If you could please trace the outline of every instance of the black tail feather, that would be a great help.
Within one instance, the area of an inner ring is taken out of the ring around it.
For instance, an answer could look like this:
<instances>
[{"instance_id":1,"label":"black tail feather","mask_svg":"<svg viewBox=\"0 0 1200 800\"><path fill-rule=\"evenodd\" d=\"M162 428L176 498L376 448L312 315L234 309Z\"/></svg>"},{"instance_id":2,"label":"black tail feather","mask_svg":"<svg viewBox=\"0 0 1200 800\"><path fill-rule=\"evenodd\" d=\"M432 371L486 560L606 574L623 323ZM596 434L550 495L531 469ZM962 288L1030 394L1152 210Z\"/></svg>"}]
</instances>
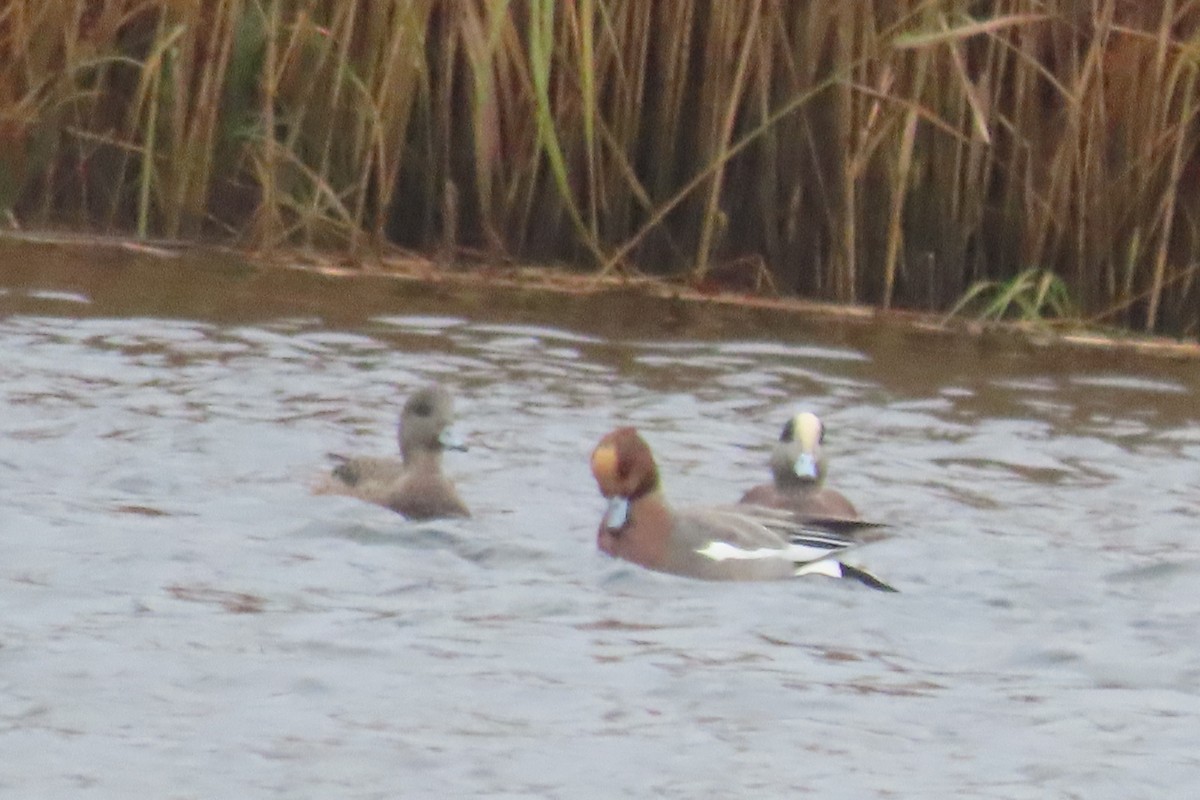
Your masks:
<instances>
[{"instance_id":1,"label":"black tail feather","mask_svg":"<svg viewBox=\"0 0 1200 800\"><path fill-rule=\"evenodd\" d=\"M899 592L896 588L884 582L870 573L862 569L838 562L843 578L848 578L856 580L871 588L881 591L890 592Z\"/></svg>"}]
</instances>

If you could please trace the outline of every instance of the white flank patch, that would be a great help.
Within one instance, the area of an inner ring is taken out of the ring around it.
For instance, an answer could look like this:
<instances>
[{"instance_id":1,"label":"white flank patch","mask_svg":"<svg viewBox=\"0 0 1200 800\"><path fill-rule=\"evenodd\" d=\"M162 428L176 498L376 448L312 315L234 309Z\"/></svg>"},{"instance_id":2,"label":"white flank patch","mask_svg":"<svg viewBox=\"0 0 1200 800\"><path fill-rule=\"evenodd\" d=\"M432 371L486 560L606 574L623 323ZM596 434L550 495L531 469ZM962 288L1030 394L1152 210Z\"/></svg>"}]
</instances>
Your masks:
<instances>
[{"instance_id":1,"label":"white flank patch","mask_svg":"<svg viewBox=\"0 0 1200 800\"><path fill-rule=\"evenodd\" d=\"M843 574L840 562L833 559L822 559L822 560L811 562L798 567L795 572L796 576L815 574L823 575L834 578L842 578Z\"/></svg>"}]
</instances>

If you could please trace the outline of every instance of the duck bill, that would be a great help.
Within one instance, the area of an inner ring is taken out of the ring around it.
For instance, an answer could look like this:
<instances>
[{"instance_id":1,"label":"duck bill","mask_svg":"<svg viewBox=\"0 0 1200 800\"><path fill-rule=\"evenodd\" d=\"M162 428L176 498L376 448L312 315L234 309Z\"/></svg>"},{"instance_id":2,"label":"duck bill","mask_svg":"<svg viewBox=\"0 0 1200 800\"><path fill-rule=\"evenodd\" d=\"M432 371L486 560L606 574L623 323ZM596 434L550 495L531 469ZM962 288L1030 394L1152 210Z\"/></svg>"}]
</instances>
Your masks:
<instances>
[{"instance_id":1,"label":"duck bill","mask_svg":"<svg viewBox=\"0 0 1200 800\"><path fill-rule=\"evenodd\" d=\"M452 428L445 428L438 436L437 440L442 449L449 450L465 451L468 449L464 440Z\"/></svg>"},{"instance_id":2,"label":"duck bill","mask_svg":"<svg viewBox=\"0 0 1200 800\"><path fill-rule=\"evenodd\" d=\"M818 473L818 466L816 461L811 453L802 453L793 464L793 470L797 477L806 480L816 480Z\"/></svg>"},{"instance_id":3,"label":"duck bill","mask_svg":"<svg viewBox=\"0 0 1200 800\"><path fill-rule=\"evenodd\" d=\"M617 531L623 528L626 524L628 520L629 510L629 502L627 498L617 496L610 498L603 519L603 525L606 530L611 531Z\"/></svg>"}]
</instances>

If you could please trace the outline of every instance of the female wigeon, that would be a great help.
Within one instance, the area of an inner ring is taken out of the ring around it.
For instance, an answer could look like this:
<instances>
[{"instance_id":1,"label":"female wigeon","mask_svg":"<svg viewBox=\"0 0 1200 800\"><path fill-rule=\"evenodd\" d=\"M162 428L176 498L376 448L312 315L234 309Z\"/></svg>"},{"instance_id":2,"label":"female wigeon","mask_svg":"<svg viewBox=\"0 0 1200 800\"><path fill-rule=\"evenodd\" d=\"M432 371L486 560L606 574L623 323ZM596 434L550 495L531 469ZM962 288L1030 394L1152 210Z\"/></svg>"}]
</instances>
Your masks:
<instances>
[{"instance_id":1,"label":"female wigeon","mask_svg":"<svg viewBox=\"0 0 1200 800\"><path fill-rule=\"evenodd\" d=\"M700 509L671 509L664 497L655 460L647 444L632 427L622 427L604 436L592 453L591 468L601 493L610 501L598 531L598 547L604 552L654 570L709 580L755 580L780 579L809 574L854 578L874 588L889 591L895 590L864 570L841 563L837 557L860 542L828 526L805 520L789 512L763 508L737 506ZM867 523L842 522L841 528L867 527Z\"/></svg>"},{"instance_id":2,"label":"female wigeon","mask_svg":"<svg viewBox=\"0 0 1200 800\"><path fill-rule=\"evenodd\" d=\"M774 480L772 484L759 485L746 492L739 503L789 510L805 516L850 520L858 518L858 512L852 503L839 492L825 487L826 464L822 449L824 437L824 425L814 413L801 412L789 419L772 451L770 462Z\"/></svg>"},{"instance_id":3,"label":"female wigeon","mask_svg":"<svg viewBox=\"0 0 1200 800\"><path fill-rule=\"evenodd\" d=\"M453 402L448 390L436 384L418 390L409 397L401 412L398 435L401 459L373 457L335 457L341 461L318 491L353 496L391 509L411 519L423 519L471 515L454 486L441 470L441 456L444 449L466 450L449 428L453 419Z\"/></svg>"}]
</instances>

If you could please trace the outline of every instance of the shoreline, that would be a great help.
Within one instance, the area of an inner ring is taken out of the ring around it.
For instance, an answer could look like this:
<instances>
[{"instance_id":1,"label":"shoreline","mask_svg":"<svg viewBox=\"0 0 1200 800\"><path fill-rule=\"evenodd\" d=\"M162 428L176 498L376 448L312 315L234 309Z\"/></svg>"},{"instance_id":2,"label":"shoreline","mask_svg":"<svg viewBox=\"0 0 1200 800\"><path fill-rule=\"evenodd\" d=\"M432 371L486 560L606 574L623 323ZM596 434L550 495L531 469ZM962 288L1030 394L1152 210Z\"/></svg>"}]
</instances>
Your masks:
<instances>
[{"instance_id":1,"label":"shoreline","mask_svg":"<svg viewBox=\"0 0 1200 800\"><path fill-rule=\"evenodd\" d=\"M163 259L178 258L188 253L207 253L237 259L254 268L295 270L337 279L367 277L441 289L477 290L484 289L566 296L581 299L631 295L647 302L662 304L667 317L714 310L723 315L741 309L810 322L825 320L860 326L882 326L934 336L996 341L1043 350L1058 348L1186 361L1200 360L1200 341L1072 326L1071 322L1043 323L985 321L906 310L885 310L871 306L834 303L752 292L703 291L671 279L652 276L599 276L560 265L500 265L462 259L449 264L424 254L389 247L388 253L357 260L344 254L285 247L268 252L202 241L139 240L58 230L7 230L0 233L0 240L67 248L98 248Z\"/></svg>"}]
</instances>

